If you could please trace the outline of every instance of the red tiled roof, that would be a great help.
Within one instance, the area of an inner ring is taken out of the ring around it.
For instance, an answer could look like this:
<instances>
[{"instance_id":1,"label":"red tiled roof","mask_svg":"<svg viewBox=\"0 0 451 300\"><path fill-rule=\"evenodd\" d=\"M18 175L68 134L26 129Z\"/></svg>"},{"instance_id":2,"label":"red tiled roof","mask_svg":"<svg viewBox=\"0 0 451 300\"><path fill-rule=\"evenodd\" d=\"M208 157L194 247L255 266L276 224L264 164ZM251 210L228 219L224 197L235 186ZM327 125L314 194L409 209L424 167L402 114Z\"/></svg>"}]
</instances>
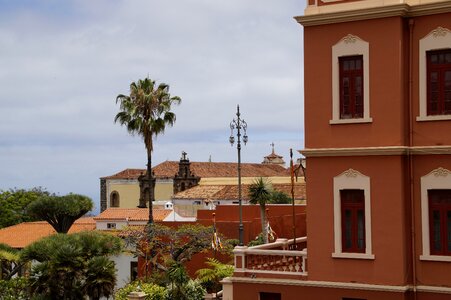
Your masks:
<instances>
[{"instance_id":1,"label":"red tiled roof","mask_svg":"<svg viewBox=\"0 0 451 300\"><path fill-rule=\"evenodd\" d=\"M56 232L51 225L44 221L39 221L35 222L30 222L22 223L8 227L0 229L0 242L8 245L14 248L23 248L36 241L40 239L51 235L56 233ZM69 233L74 233L82 231L90 231L96 228L95 222L92 217L78 219L70 228Z\"/></svg>"},{"instance_id":2,"label":"red tiled roof","mask_svg":"<svg viewBox=\"0 0 451 300\"><path fill-rule=\"evenodd\" d=\"M191 162L190 168L193 174L202 178L219 177L237 177L237 164L229 162ZM281 166L277 165L253 163L241 163L241 175L244 177L264 177L285 176L289 176L290 174L289 170ZM152 169L157 178L173 178L178 171L179 165L179 161L166 161L159 164ZM137 179L142 174L146 173L146 169L127 169L110 176L104 177L101 179Z\"/></svg>"},{"instance_id":3,"label":"red tiled roof","mask_svg":"<svg viewBox=\"0 0 451 300\"><path fill-rule=\"evenodd\" d=\"M238 185L199 185L181 192L180 192L173 196L174 199L182 200L185 199L222 200L233 200L238 199ZM305 183L296 183L294 191L295 195L295 199L305 199L306 192L305 191ZM291 197L291 184L272 184L274 190L283 192ZM242 184L242 200L249 200L248 191L250 184Z\"/></svg>"},{"instance_id":4,"label":"red tiled roof","mask_svg":"<svg viewBox=\"0 0 451 300\"><path fill-rule=\"evenodd\" d=\"M102 220L119 220L140 221L148 221L149 208L108 208L100 214L93 219L97 221ZM153 213L154 221L163 221L171 212L171 210L158 209L153 208Z\"/></svg>"}]
</instances>

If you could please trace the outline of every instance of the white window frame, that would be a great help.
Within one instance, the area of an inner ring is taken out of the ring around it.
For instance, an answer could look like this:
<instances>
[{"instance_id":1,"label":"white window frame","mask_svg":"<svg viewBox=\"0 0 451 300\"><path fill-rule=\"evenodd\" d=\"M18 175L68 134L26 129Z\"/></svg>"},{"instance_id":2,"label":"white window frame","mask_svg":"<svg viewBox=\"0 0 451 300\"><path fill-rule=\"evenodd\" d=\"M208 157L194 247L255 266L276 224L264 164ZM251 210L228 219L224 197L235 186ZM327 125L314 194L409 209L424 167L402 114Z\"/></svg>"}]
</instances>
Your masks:
<instances>
[{"instance_id":1,"label":"white window frame","mask_svg":"<svg viewBox=\"0 0 451 300\"><path fill-rule=\"evenodd\" d=\"M370 116L370 95L369 58L369 43L351 34L344 37L336 44L332 48L332 118L328 123L333 124L362 123L368 123L372 122L372 118ZM364 101L364 107L363 118L340 119L340 97L339 62L339 57L350 56L354 56L356 55L362 55L363 59L364 95L363 93Z\"/></svg>"},{"instance_id":2,"label":"white window frame","mask_svg":"<svg viewBox=\"0 0 451 300\"><path fill-rule=\"evenodd\" d=\"M438 27L429 33L419 41L419 116L415 119L418 121L426 121L447 120L451 120L451 115L438 115L428 116L427 113L427 57L426 52L433 50L451 49L451 31L446 28Z\"/></svg>"},{"instance_id":3,"label":"white window frame","mask_svg":"<svg viewBox=\"0 0 451 300\"><path fill-rule=\"evenodd\" d=\"M451 262L451 256L433 255L430 254L429 214L429 205L428 190L435 189L451 189L451 172L447 169L441 167L432 171L428 174L421 177L421 210L422 232L422 255L420 255L420 260L431 261L438 261Z\"/></svg>"},{"instance_id":4,"label":"white window frame","mask_svg":"<svg viewBox=\"0 0 451 300\"><path fill-rule=\"evenodd\" d=\"M331 257L338 258L370 259L376 258L372 252L371 221L371 207L370 178L353 169L348 169L348 170L333 178L334 211L334 252ZM340 191L348 189L359 189L364 191L365 223L365 253L356 253L342 252L342 239L341 204L341 200Z\"/></svg>"}]
</instances>

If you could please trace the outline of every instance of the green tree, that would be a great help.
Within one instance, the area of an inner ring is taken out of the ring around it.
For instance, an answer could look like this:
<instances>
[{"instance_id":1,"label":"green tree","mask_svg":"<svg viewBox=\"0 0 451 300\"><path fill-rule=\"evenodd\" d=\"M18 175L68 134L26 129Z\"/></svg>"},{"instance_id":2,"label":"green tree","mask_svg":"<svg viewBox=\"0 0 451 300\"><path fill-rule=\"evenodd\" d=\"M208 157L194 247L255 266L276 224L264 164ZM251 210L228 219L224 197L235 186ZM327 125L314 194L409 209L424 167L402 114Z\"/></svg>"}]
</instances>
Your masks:
<instances>
[{"instance_id":1,"label":"green tree","mask_svg":"<svg viewBox=\"0 0 451 300\"><path fill-rule=\"evenodd\" d=\"M126 126L129 133L133 135L136 134L142 137L147 151L147 181L149 185L149 193L144 193L146 198L140 200L140 207L145 207L147 202L149 202L149 223L153 223L152 201L154 200L154 190L153 177L151 169L152 165L153 138L160 134L164 133L166 126L173 126L176 120L176 115L171 110L172 106L180 103L181 99L176 96L171 96L169 92L169 85L161 83L157 86L155 81L148 78L139 81L130 83L130 90L129 95L125 95L121 94L116 97L116 103L120 102L120 110L115 116L114 121Z\"/></svg>"},{"instance_id":2,"label":"green tree","mask_svg":"<svg viewBox=\"0 0 451 300\"><path fill-rule=\"evenodd\" d=\"M268 243L268 231L266 217L266 203L268 203L271 198L272 188L272 184L266 179L261 177L256 179L249 187L248 193L250 198L249 202L252 204L260 204L261 221L262 231L264 243Z\"/></svg>"},{"instance_id":3,"label":"green tree","mask_svg":"<svg viewBox=\"0 0 451 300\"><path fill-rule=\"evenodd\" d=\"M290 196L283 192L279 191L273 190L271 194L270 199L268 203L273 204L287 204L292 202L292 200Z\"/></svg>"},{"instance_id":4,"label":"green tree","mask_svg":"<svg viewBox=\"0 0 451 300\"><path fill-rule=\"evenodd\" d=\"M29 285L27 277L16 277L9 280L0 280L0 300L26 300L30 299L28 291L28 287Z\"/></svg>"},{"instance_id":5,"label":"green tree","mask_svg":"<svg viewBox=\"0 0 451 300\"><path fill-rule=\"evenodd\" d=\"M43 196L48 196L51 194L40 187L36 187L28 190L24 189L12 189L5 191L0 191L0 228L6 227L25 222L33 221L37 220L36 217L28 215L26 212L28 205Z\"/></svg>"},{"instance_id":6,"label":"green tree","mask_svg":"<svg viewBox=\"0 0 451 300\"><path fill-rule=\"evenodd\" d=\"M6 244L0 243L0 279L9 280L19 271L23 264L20 259L19 251L13 248Z\"/></svg>"},{"instance_id":7,"label":"green tree","mask_svg":"<svg viewBox=\"0 0 451 300\"><path fill-rule=\"evenodd\" d=\"M87 231L74 234L57 234L42 239L24 248L21 253L22 260L38 262L32 268L30 276L30 285L33 296L44 298L72 300L83 299L87 296L91 299L96 300L103 296L108 297L112 295L114 286L116 282L115 264L106 257L117 254L122 251L122 239L108 234Z\"/></svg>"},{"instance_id":8,"label":"green tree","mask_svg":"<svg viewBox=\"0 0 451 300\"><path fill-rule=\"evenodd\" d=\"M234 271L234 266L229 264L224 264L214 258L207 258L207 261L204 263L209 267L197 270L196 273L197 278L200 282L206 289L209 293L215 293L219 292L222 288L222 284L220 282L223 278L232 276Z\"/></svg>"},{"instance_id":9,"label":"green tree","mask_svg":"<svg viewBox=\"0 0 451 300\"><path fill-rule=\"evenodd\" d=\"M59 233L67 233L74 222L88 212L93 209L93 202L89 197L76 194L70 194L63 196L49 195L45 195L30 204L27 209L29 215L35 218L46 221Z\"/></svg>"}]
</instances>

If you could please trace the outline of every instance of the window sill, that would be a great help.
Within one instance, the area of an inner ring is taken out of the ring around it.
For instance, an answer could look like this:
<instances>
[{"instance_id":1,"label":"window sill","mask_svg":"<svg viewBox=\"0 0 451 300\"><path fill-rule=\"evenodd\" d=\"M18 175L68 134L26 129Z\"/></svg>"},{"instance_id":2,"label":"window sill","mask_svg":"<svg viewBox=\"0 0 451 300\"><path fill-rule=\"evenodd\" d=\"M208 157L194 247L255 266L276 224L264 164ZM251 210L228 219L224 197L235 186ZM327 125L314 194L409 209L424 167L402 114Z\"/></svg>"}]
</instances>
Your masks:
<instances>
[{"instance_id":1,"label":"window sill","mask_svg":"<svg viewBox=\"0 0 451 300\"><path fill-rule=\"evenodd\" d=\"M420 121L438 121L447 120L451 120L451 115L436 115L432 116L418 116L416 119L416 121L422 122Z\"/></svg>"},{"instance_id":2,"label":"window sill","mask_svg":"<svg viewBox=\"0 0 451 300\"><path fill-rule=\"evenodd\" d=\"M359 259L374 260L375 258L376 257L372 254L360 253L332 253L332 257L335 258L342 258L355 259Z\"/></svg>"},{"instance_id":3,"label":"window sill","mask_svg":"<svg viewBox=\"0 0 451 300\"><path fill-rule=\"evenodd\" d=\"M447 256L443 255L444 256L438 255L420 255L420 260L423 261L432 261L447 262L451 262L451 256Z\"/></svg>"},{"instance_id":4,"label":"window sill","mask_svg":"<svg viewBox=\"0 0 451 300\"><path fill-rule=\"evenodd\" d=\"M360 118L356 119L334 119L329 121L329 124L347 124L364 123L372 123L372 118Z\"/></svg>"}]
</instances>

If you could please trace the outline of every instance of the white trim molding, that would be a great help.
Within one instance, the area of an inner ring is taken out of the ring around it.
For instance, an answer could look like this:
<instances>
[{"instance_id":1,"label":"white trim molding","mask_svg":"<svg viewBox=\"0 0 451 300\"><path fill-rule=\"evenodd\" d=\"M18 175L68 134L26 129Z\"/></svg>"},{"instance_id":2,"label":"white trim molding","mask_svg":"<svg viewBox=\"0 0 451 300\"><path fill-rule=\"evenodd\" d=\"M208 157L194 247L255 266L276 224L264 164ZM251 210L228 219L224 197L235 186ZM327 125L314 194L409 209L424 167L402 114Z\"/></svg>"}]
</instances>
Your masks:
<instances>
[{"instance_id":1,"label":"white trim molding","mask_svg":"<svg viewBox=\"0 0 451 300\"><path fill-rule=\"evenodd\" d=\"M243 283L263 284L270 285L293 286L317 287L322 288L346 289L357 290L373 291L390 292L396 292L403 293L407 291L412 290L412 286L408 285L403 286L387 285L368 284L360 283L342 282L320 281L305 280L291 279L283 279L263 278L255 277L257 278L245 277L228 277L227 279L232 282Z\"/></svg>"},{"instance_id":2,"label":"white trim molding","mask_svg":"<svg viewBox=\"0 0 451 300\"><path fill-rule=\"evenodd\" d=\"M334 252L331 257L338 258L369 259L374 259L375 257L372 252L371 219L370 178L353 169L348 169L333 179L334 213ZM341 211L341 202L340 191L346 189L359 189L364 191L365 221L365 247L366 245L365 253L354 253L342 252Z\"/></svg>"},{"instance_id":3,"label":"white trim molding","mask_svg":"<svg viewBox=\"0 0 451 300\"><path fill-rule=\"evenodd\" d=\"M451 115L439 115L427 116L427 111L427 52L432 50L451 49L451 32L448 28L438 27L429 33L419 41L419 116L415 119L418 121L430 121L447 120L451 120Z\"/></svg>"},{"instance_id":4,"label":"white trim molding","mask_svg":"<svg viewBox=\"0 0 451 300\"><path fill-rule=\"evenodd\" d=\"M344 37L336 44L332 48L332 118L329 123L334 124L363 123L368 123L372 122L370 115L370 101L369 84L370 80L369 75L369 43L354 35L350 34ZM363 55L363 73L364 81L363 85L364 93L364 109L363 118L349 119L340 119L340 95L339 88L340 90L339 77L339 58L345 56L352 56L355 55Z\"/></svg>"},{"instance_id":5,"label":"white trim molding","mask_svg":"<svg viewBox=\"0 0 451 300\"><path fill-rule=\"evenodd\" d=\"M345 156L364 156L387 155L404 155L408 153L409 147L401 146L383 146L381 147L366 147L344 148L309 148L300 150L298 151L306 157L322 157Z\"/></svg>"},{"instance_id":6,"label":"white trim molding","mask_svg":"<svg viewBox=\"0 0 451 300\"><path fill-rule=\"evenodd\" d=\"M435 189L451 189L451 172L447 169L441 167L432 171L428 174L421 177L421 210L422 232L422 255L420 255L420 260L427 261L434 261L451 262L451 256L430 255L430 251L429 216L429 211L428 190Z\"/></svg>"}]
</instances>

